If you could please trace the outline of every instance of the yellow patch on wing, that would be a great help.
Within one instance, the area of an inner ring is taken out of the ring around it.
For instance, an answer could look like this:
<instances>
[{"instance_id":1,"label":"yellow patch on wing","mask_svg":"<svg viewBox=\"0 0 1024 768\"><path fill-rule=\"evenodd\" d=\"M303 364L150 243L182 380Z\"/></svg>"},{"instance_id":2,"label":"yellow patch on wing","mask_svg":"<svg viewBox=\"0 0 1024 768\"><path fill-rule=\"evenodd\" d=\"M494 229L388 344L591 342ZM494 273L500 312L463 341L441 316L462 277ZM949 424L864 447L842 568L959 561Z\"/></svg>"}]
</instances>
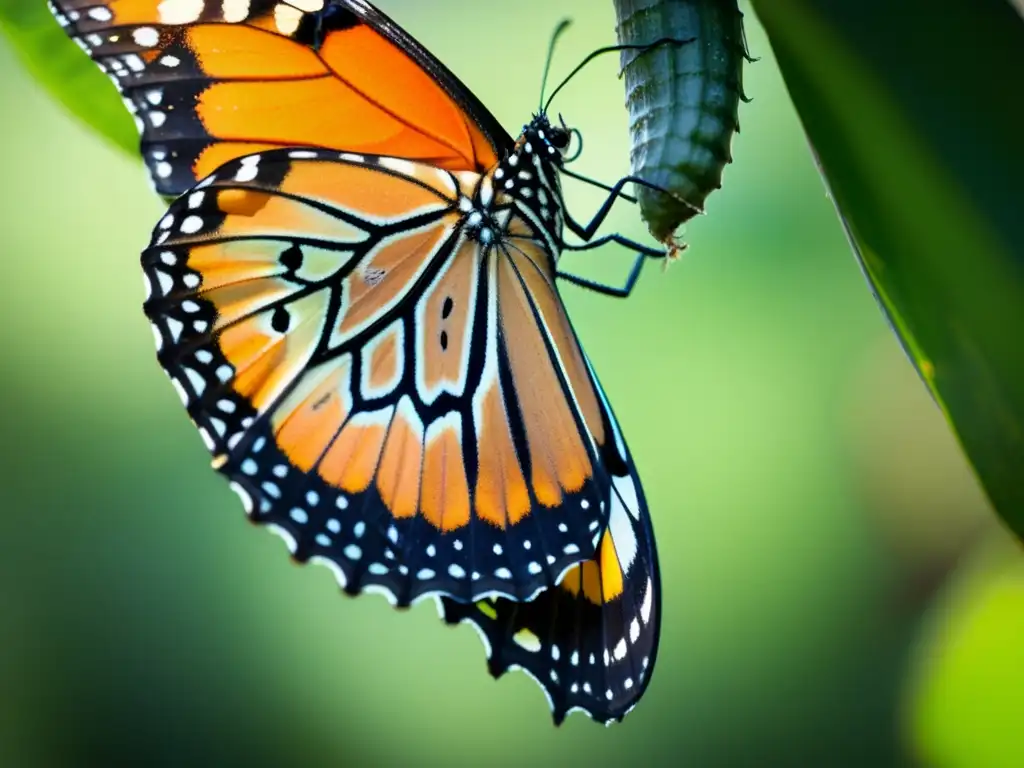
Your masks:
<instances>
[{"instance_id":1,"label":"yellow patch on wing","mask_svg":"<svg viewBox=\"0 0 1024 768\"><path fill-rule=\"evenodd\" d=\"M602 537L597 558L575 566L568 571L558 586L576 596L582 591L585 598L593 604L600 606L619 597L623 591L623 573L613 545L611 533L606 531Z\"/></svg>"}]
</instances>

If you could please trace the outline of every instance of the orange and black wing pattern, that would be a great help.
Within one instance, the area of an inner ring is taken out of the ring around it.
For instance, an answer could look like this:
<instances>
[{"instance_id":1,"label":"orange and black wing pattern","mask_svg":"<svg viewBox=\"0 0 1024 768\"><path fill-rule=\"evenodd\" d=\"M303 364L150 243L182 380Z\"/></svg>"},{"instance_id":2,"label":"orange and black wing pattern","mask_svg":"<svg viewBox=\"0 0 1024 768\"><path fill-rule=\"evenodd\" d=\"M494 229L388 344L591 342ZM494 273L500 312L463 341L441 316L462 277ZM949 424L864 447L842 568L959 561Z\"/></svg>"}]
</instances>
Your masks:
<instances>
[{"instance_id":1,"label":"orange and black wing pattern","mask_svg":"<svg viewBox=\"0 0 1024 768\"><path fill-rule=\"evenodd\" d=\"M227 161L254 153L282 147L318 147L407 158L454 170L486 170L513 144L496 120L457 78L403 30L363 0L51 0L51 9L66 31L113 80L141 131L141 150L158 193L176 198Z\"/></svg>"},{"instance_id":2,"label":"orange and black wing pattern","mask_svg":"<svg viewBox=\"0 0 1024 768\"><path fill-rule=\"evenodd\" d=\"M251 519L281 535L296 561L326 564L349 594L378 590L400 607L434 595L447 622L470 621L486 639L492 674L522 667L547 691L557 723L577 708L604 722L623 718L645 689L656 654L660 615L657 557L646 502L616 421L572 328L554 282L563 216L555 166L533 154L531 141L515 144L469 90L404 31L363 0L52 0L51 9L70 35L110 75L139 122L144 157L159 192L174 199L141 257L148 290L144 308L154 331L158 357L221 472L241 498Z\"/></svg>"},{"instance_id":3,"label":"orange and black wing pattern","mask_svg":"<svg viewBox=\"0 0 1024 768\"><path fill-rule=\"evenodd\" d=\"M496 678L513 669L523 670L538 683L546 695L557 725L572 711L582 711L601 723L621 721L642 697L654 668L660 632L660 579L654 536L646 502L632 462L603 393L602 398L614 437L603 449L603 465L612 477L610 514L595 557L572 568L557 585L525 603L497 597L468 604L444 597L438 598L439 613L448 624L469 623L478 630L487 651L488 670Z\"/></svg>"},{"instance_id":4,"label":"orange and black wing pattern","mask_svg":"<svg viewBox=\"0 0 1024 768\"><path fill-rule=\"evenodd\" d=\"M156 335L159 357L222 472L245 502L251 518L283 535L297 560L326 563L349 593L377 588L399 605L439 593L468 603L491 595L524 601L560 581L568 570L593 555L609 514L613 479L602 452L610 439L606 411L554 287L553 260L525 225L505 209L493 214L509 226L515 248L476 240L467 226L482 177L398 159L296 148L262 153L231 161L172 204L141 258L150 293L144 307Z\"/></svg>"}]
</instances>

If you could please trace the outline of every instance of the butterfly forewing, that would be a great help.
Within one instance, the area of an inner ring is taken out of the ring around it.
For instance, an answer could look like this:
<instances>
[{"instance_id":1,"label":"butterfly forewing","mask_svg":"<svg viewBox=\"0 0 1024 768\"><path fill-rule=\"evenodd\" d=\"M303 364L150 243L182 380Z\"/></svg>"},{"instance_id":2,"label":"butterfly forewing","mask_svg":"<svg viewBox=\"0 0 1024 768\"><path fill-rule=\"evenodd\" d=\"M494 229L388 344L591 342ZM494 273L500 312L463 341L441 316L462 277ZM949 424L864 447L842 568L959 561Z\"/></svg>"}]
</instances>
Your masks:
<instances>
[{"instance_id":1,"label":"butterfly forewing","mask_svg":"<svg viewBox=\"0 0 1024 768\"><path fill-rule=\"evenodd\" d=\"M283 149L233 160L174 203L158 225L142 260L151 295L145 305L157 337L160 358L222 471L242 496L253 519L286 535L298 560L319 558L331 564L352 594L369 585L380 587L401 605L432 592L470 601L489 594L524 600L557 581L573 564L593 555L611 503L611 477L601 458L607 418L551 280L552 261L524 225L515 249L482 245L467 234L462 210L480 177L402 160Z\"/></svg>"},{"instance_id":2,"label":"butterfly forewing","mask_svg":"<svg viewBox=\"0 0 1024 768\"><path fill-rule=\"evenodd\" d=\"M485 170L513 143L494 118L449 71L379 11L358 0L247 0L240 2L202 0L53 0L50 8L71 37L109 74L136 118L142 137L142 152L158 192L167 196L178 196L228 160L277 147L313 146L426 160L442 168Z\"/></svg>"}]
</instances>

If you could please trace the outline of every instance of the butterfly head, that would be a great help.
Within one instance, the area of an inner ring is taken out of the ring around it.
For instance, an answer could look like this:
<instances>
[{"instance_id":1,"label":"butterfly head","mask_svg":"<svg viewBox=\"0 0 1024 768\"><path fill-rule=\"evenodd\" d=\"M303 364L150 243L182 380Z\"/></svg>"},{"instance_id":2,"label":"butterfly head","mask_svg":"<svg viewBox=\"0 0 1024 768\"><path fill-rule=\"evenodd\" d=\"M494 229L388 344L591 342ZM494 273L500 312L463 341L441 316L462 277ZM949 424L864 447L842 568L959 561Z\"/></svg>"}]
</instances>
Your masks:
<instances>
[{"instance_id":1,"label":"butterfly head","mask_svg":"<svg viewBox=\"0 0 1024 768\"><path fill-rule=\"evenodd\" d=\"M534 153L543 161L551 162L559 166L563 164L571 142L572 132L562 120L560 125L552 124L547 115L543 112L534 116L529 124L524 126L522 134L516 144L516 150Z\"/></svg>"}]
</instances>

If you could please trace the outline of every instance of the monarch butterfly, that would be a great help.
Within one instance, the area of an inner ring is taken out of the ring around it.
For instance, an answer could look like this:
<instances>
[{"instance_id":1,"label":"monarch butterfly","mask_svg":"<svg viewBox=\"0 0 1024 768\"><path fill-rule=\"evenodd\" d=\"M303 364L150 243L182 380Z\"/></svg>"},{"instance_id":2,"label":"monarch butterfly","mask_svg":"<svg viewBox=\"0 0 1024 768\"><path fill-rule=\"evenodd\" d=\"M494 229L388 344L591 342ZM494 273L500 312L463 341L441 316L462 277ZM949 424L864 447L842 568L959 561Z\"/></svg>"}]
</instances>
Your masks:
<instances>
[{"instance_id":1,"label":"monarch butterfly","mask_svg":"<svg viewBox=\"0 0 1024 768\"><path fill-rule=\"evenodd\" d=\"M214 458L254 521L282 535L296 561L326 564L348 594L378 590L400 607L432 595L447 622L468 621L482 633L494 676L519 666L537 680L549 699L556 724L576 708L603 722L620 719L636 704L650 678L659 636L660 592L656 549L645 499L618 424L564 310L555 276L615 294L626 293L558 272L564 225L579 236L581 251L612 240L634 247L642 258L662 254L616 235L594 236L623 182L586 226L565 213L559 177L572 132L547 120L545 104L515 142L458 78L391 20L365 0L54 0L50 7L69 35L111 76L139 123L142 152L157 192L174 199L141 257L149 294L143 307L153 327L159 358Z\"/></svg>"},{"instance_id":2,"label":"monarch butterfly","mask_svg":"<svg viewBox=\"0 0 1024 768\"><path fill-rule=\"evenodd\" d=\"M652 235L675 252L685 247L674 235L679 226L701 212L706 198L720 186L725 165L731 162L731 144L734 132L739 131L738 106L742 97L742 64L748 57L740 12L735 0L615 0L618 41L629 46L620 53L632 139L631 160L632 173L651 184L637 188L641 211ZM697 45L665 47L639 55L643 43L671 36L693 38Z\"/></svg>"}]
</instances>

